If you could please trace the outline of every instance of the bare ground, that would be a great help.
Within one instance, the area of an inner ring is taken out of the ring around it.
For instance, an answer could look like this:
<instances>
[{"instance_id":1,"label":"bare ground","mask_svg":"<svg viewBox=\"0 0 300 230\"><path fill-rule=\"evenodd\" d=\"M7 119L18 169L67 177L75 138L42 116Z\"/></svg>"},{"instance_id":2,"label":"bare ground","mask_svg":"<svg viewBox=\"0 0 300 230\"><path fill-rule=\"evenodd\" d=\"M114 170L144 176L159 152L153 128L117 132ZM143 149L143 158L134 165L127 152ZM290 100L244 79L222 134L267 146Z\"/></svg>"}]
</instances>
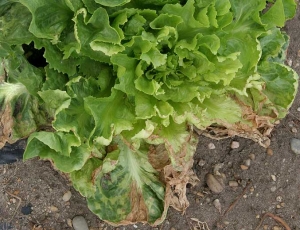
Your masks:
<instances>
[{"instance_id":1,"label":"bare ground","mask_svg":"<svg viewBox=\"0 0 300 230\"><path fill-rule=\"evenodd\" d=\"M125 230L140 229L144 230L155 229L163 230L200 229L210 230L219 229L237 230L266 229L285 229L300 230L300 156L293 153L290 147L290 139L295 138L300 139L300 112L296 110L300 105L300 96L299 92L288 116L274 129L271 135L271 149L274 154L267 154L267 150L250 140L237 137L218 141L201 136L195 157L194 169L201 182L195 187L189 188L187 194L190 206L184 215L170 208L165 223L155 228L145 225L120 226L118 230ZM50 163L35 159L29 161L0 166L0 230L10 229L15 230L30 230L34 229L57 230L73 229L67 224L75 215L83 215L87 220L91 230L116 229L99 220L95 215L90 212L86 205L85 199L74 190L67 180L54 170ZM291 39L288 55L288 63L300 74L300 9L294 19L288 22L285 28ZM226 175L225 191L220 194L212 194L207 187L205 180L205 175L212 172L216 164L223 164L219 171ZM71 199L65 203L62 199L63 195L70 190L72 194ZM245 170L240 169L248 158L252 154L249 168ZM230 147L232 141L238 141L240 145L236 150ZM216 209L214 202L218 198L221 209L221 213ZM238 187L229 186L229 181L238 181ZM212 149L207 148L209 143L213 143L216 148Z\"/></svg>"}]
</instances>

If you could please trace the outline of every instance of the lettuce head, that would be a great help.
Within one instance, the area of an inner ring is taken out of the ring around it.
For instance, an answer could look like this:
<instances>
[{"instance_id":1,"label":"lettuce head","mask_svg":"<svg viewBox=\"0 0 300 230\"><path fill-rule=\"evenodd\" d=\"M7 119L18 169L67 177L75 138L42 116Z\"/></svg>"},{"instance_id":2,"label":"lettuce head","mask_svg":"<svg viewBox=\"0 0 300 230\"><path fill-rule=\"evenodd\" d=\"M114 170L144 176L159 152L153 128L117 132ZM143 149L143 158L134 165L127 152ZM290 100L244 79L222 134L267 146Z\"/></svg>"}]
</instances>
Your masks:
<instances>
[{"instance_id":1,"label":"lettuce head","mask_svg":"<svg viewBox=\"0 0 300 230\"><path fill-rule=\"evenodd\" d=\"M24 159L38 157L52 161L56 169L69 174L74 187L86 198L89 208L102 219L115 225L145 222L156 225L164 221L169 205L182 212L190 205L185 195L187 184L195 184L198 180L191 169L198 138L192 130L197 129L214 138L221 138L236 135L252 139L265 147L269 145L269 135L275 124L287 114L297 92L298 77L294 70L284 64L289 38L281 29L295 14L296 4L294 0L265 1L261 0L147 0L143 1L131 0L5 0L0 3L0 148L7 142L11 143L21 138L29 138ZM29 58L39 50L43 52L44 66L36 66Z\"/></svg>"}]
</instances>

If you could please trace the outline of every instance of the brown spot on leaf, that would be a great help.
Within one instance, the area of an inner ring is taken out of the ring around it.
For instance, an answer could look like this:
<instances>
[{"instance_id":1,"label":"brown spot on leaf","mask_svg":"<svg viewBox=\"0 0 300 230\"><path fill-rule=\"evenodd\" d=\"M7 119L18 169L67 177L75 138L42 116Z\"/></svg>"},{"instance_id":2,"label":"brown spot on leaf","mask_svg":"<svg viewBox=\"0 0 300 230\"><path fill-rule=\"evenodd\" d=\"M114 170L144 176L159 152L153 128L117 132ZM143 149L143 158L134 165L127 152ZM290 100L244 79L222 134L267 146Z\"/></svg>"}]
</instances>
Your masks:
<instances>
[{"instance_id":1,"label":"brown spot on leaf","mask_svg":"<svg viewBox=\"0 0 300 230\"><path fill-rule=\"evenodd\" d=\"M152 145L150 147L148 155L148 159L154 169L161 171L165 166L170 164L170 159L168 153L168 152L163 144L161 144L156 146Z\"/></svg>"},{"instance_id":2,"label":"brown spot on leaf","mask_svg":"<svg viewBox=\"0 0 300 230\"><path fill-rule=\"evenodd\" d=\"M12 115L11 107L8 105L6 105L3 111L0 111L0 148L2 148L5 144L7 141L8 143L11 138L12 130L14 122Z\"/></svg>"},{"instance_id":3,"label":"brown spot on leaf","mask_svg":"<svg viewBox=\"0 0 300 230\"><path fill-rule=\"evenodd\" d=\"M210 125L212 126L207 127L203 134L204 135L214 139L222 139L234 136L240 136L246 138L251 139L258 143L262 146L266 148L270 145L270 141L269 136L274 127L273 123L276 119L278 115L277 111L273 110L271 112L268 116L264 115L265 116L259 115L250 107L239 101L235 98L237 102L241 107L243 112L242 117L245 121L245 123L238 122L233 124L226 122L222 120L217 120L218 124ZM262 109L264 100L259 105L260 109L258 110Z\"/></svg>"}]
</instances>

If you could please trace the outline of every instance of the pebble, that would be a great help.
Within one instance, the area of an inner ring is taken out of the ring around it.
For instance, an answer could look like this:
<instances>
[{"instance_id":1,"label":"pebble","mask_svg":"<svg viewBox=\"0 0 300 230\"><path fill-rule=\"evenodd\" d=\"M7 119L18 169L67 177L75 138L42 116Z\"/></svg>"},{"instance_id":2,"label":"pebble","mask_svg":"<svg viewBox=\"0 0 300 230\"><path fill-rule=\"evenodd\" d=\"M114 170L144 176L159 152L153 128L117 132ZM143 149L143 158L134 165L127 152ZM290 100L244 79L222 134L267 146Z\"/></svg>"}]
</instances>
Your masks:
<instances>
[{"instance_id":1,"label":"pebble","mask_svg":"<svg viewBox=\"0 0 300 230\"><path fill-rule=\"evenodd\" d=\"M240 165L241 169L244 170L248 170L249 167L245 165Z\"/></svg>"},{"instance_id":2,"label":"pebble","mask_svg":"<svg viewBox=\"0 0 300 230\"><path fill-rule=\"evenodd\" d=\"M293 63L292 59L288 59L287 62L287 64L291 67Z\"/></svg>"},{"instance_id":3,"label":"pebble","mask_svg":"<svg viewBox=\"0 0 300 230\"><path fill-rule=\"evenodd\" d=\"M249 167L251 163L251 161L252 160L248 159L245 161L245 165Z\"/></svg>"},{"instance_id":4,"label":"pebble","mask_svg":"<svg viewBox=\"0 0 300 230\"><path fill-rule=\"evenodd\" d=\"M209 188L212 192L217 194L221 193L224 189L225 188L224 179L225 178L220 175L214 175L209 173L206 177L206 182Z\"/></svg>"},{"instance_id":5,"label":"pebble","mask_svg":"<svg viewBox=\"0 0 300 230\"><path fill-rule=\"evenodd\" d=\"M215 199L213 202L214 207L219 211L220 214L221 212L221 204L219 200L220 199Z\"/></svg>"},{"instance_id":6,"label":"pebble","mask_svg":"<svg viewBox=\"0 0 300 230\"><path fill-rule=\"evenodd\" d=\"M229 181L229 186L232 187L238 187L238 182L234 181Z\"/></svg>"},{"instance_id":7,"label":"pebble","mask_svg":"<svg viewBox=\"0 0 300 230\"><path fill-rule=\"evenodd\" d=\"M225 225L229 225L231 223L229 221L225 221L223 222Z\"/></svg>"},{"instance_id":8,"label":"pebble","mask_svg":"<svg viewBox=\"0 0 300 230\"><path fill-rule=\"evenodd\" d=\"M216 148L214 144L213 143L209 143L208 146L209 149L215 149Z\"/></svg>"},{"instance_id":9,"label":"pebble","mask_svg":"<svg viewBox=\"0 0 300 230\"><path fill-rule=\"evenodd\" d=\"M51 212L57 212L58 210L58 208L54 206L50 206L50 208L49 208Z\"/></svg>"},{"instance_id":10,"label":"pebble","mask_svg":"<svg viewBox=\"0 0 300 230\"><path fill-rule=\"evenodd\" d=\"M276 199L277 200L275 201L282 202L283 199L282 196L277 196Z\"/></svg>"},{"instance_id":11,"label":"pebble","mask_svg":"<svg viewBox=\"0 0 300 230\"><path fill-rule=\"evenodd\" d=\"M300 107L299 108L298 106L297 111L300 112Z\"/></svg>"},{"instance_id":12,"label":"pebble","mask_svg":"<svg viewBox=\"0 0 300 230\"><path fill-rule=\"evenodd\" d=\"M82 216L77 216L73 218L72 223L74 230L89 230L87 223L84 217Z\"/></svg>"},{"instance_id":13,"label":"pebble","mask_svg":"<svg viewBox=\"0 0 300 230\"><path fill-rule=\"evenodd\" d=\"M267 151L267 155L272 156L274 154L272 149L271 148L267 148L266 153Z\"/></svg>"},{"instance_id":14,"label":"pebble","mask_svg":"<svg viewBox=\"0 0 300 230\"><path fill-rule=\"evenodd\" d=\"M272 186L270 190L272 191L270 192L275 192L277 188L275 187L277 186Z\"/></svg>"},{"instance_id":15,"label":"pebble","mask_svg":"<svg viewBox=\"0 0 300 230\"><path fill-rule=\"evenodd\" d=\"M255 154L251 153L253 154L250 154L249 156L251 160L255 160Z\"/></svg>"},{"instance_id":16,"label":"pebble","mask_svg":"<svg viewBox=\"0 0 300 230\"><path fill-rule=\"evenodd\" d=\"M206 164L206 161L201 159L200 161L199 159L198 165L202 167Z\"/></svg>"},{"instance_id":17,"label":"pebble","mask_svg":"<svg viewBox=\"0 0 300 230\"><path fill-rule=\"evenodd\" d=\"M268 225L264 225L263 228L263 230L268 230L269 225L268 227Z\"/></svg>"},{"instance_id":18,"label":"pebble","mask_svg":"<svg viewBox=\"0 0 300 230\"><path fill-rule=\"evenodd\" d=\"M278 226L275 226L271 229L274 230L282 230L282 228Z\"/></svg>"},{"instance_id":19,"label":"pebble","mask_svg":"<svg viewBox=\"0 0 300 230\"><path fill-rule=\"evenodd\" d=\"M295 154L300 155L300 140L295 138L292 138L290 142L291 148L291 149Z\"/></svg>"},{"instance_id":20,"label":"pebble","mask_svg":"<svg viewBox=\"0 0 300 230\"><path fill-rule=\"evenodd\" d=\"M277 206L276 204L276 208L279 209L282 207L278 204Z\"/></svg>"},{"instance_id":21,"label":"pebble","mask_svg":"<svg viewBox=\"0 0 300 230\"><path fill-rule=\"evenodd\" d=\"M271 178L275 183L277 179L275 175L271 175Z\"/></svg>"},{"instance_id":22,"label":"pebble","mask_svg":"<svg viewBox=\"0 0 300 230\"><path fill-rule=\"evenodd\" d=\"M68 202L70 199L72 195L71 191L67 191L63 196L63 198L62 198L64 202Z\"/></svg>"},{"instance_id":23,"label":"pebble","mask_svg":"<svg viewBox=\"0 0 300 230\"><path fill-rule=\"evenodd\" d=\"M290 130L294 133L297 133L299 131L294 127Z\"/></svg>"},{"instance_id":24,"label":"pebble","mask_svg":"<svg viewBox=\"0 0 300 230\"><path fill-rule=\"evenodd\" d=\"M69 227L73 227L72 222L72 220L68 218L67 220L67 224Z\"/></svg>"},{"instance_id":25,"label":"pebble","mask_svg":"<svg viewBox=\"0 0 300 230\"><path fill-rule=\"evenodd\" d=\"M236 141L232 141L231 144L231 148L234 149L240 148L238 147L240 146L239 142Z\"/></svg>"}]
</instances>

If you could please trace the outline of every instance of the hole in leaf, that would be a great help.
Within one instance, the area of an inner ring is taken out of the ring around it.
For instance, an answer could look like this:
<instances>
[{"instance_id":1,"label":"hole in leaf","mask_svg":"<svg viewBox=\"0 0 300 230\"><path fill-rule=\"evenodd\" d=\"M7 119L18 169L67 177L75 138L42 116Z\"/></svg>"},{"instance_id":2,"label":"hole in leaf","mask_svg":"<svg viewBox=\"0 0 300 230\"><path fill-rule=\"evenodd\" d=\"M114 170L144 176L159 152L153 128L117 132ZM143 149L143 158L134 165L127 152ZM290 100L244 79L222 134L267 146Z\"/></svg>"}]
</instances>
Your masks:
<instances>
[{"instance_id":1,"label":"hole in leaf","mask_svg":"<svg viewBox=\"0 0 300 230\"><path fill-rule=\"evenodd\" d=\"M47 64L46 60L43 55L44 55L45 50L44 48L40 49L36 49L33 42L32 41L29 45L25 44L22 45L23 51L24 49L24 54L29 63L36 67L45 67Z\"/></svg>"}]
</instances>

